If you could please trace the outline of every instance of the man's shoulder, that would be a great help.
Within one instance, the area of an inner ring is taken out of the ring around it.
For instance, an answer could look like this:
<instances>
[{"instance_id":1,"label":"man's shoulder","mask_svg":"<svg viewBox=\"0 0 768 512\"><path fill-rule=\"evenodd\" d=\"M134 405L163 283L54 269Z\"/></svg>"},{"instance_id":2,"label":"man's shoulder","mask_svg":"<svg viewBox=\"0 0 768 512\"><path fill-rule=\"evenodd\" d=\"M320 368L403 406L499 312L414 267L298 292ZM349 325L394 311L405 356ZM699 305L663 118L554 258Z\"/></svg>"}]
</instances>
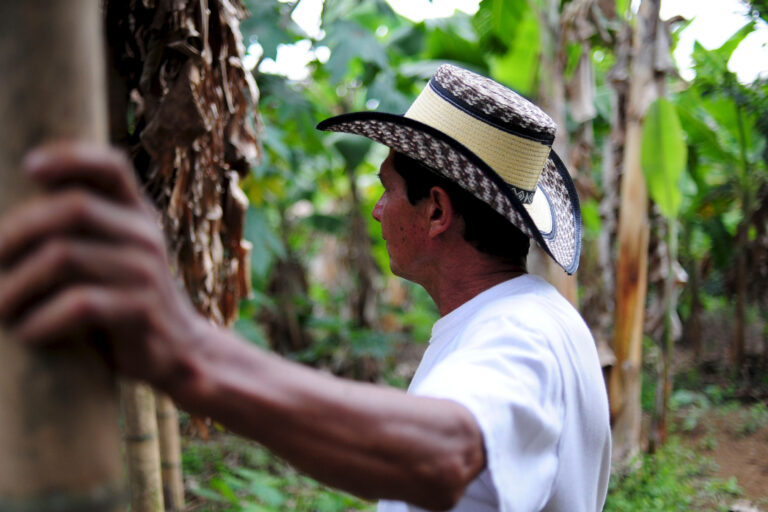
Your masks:
<instances>
[{"instance_id":1,"label":"man's shoulder","mask_svg":"<svg viewBox=\"0 0 768 512\"><path fill-rule=\"evenodd\" d=\"M484 292L485 296L473 313L475 317L501 316L524 317L533 319L555 315L565 312L578 314L569 302L550 283L538 276L527 274L502 283Z\"/></svg>"},{"instance_id":2,"label":"man's shoulder","mask_svg":"<svg viewBox=\"0 0 768 512\"><path fill-rule=\"evenodd\" d=\"M488 327L515 331L519 335L527 335L537 338L551 339L554 337L587 338L591 341L591 334L582 317L573 305L558 292L556 288L542 278L532 275L527 275L502 283L489 290L487 295L464 319L464 332L470 335L475 332L486 331Z\"/></svg>"}]
</instances>

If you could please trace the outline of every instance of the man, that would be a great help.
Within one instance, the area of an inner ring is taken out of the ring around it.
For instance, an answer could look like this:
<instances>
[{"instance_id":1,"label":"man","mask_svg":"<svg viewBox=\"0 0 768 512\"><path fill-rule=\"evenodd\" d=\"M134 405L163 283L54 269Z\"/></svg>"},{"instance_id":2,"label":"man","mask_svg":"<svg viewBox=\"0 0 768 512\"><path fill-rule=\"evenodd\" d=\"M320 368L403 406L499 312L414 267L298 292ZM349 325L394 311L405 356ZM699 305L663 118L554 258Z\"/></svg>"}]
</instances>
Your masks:
<instances>
[{"instance_id":1,"label":"man","mask_svg":"<svg viewBox=\"0 0 768 512\"><path fill-rule=\"evenodd\" d=\"M162 238L146 208L125 162L111 151L75 144L51 146L32 153L25 162L26 175L48 192L0 219L0 319L17 339L32 345L49 344L94 331L109 344L108 354L122 374L147 381L169 394L189 412L211 416L236 431L252 437L318 479L361 496L382 499L380 511L433 509L469 511L594 511L602 508L607 487L610 445L607 402L593 339L577 312L549 284L524 272L529 237L533 239L569 273L577 268L580 245L579 203L567 172L551 149L555 126L536 106L491 80L453 66L442 66L405 116L377 113L346 114L322 122L319 128L365 135L392 148L379 173L385 190L372 213L381 225L394 273L423 285L442 313L408 393L331 377L262 351L199 317L175 288L168 273Z\"/></svg>"}]
</instances>

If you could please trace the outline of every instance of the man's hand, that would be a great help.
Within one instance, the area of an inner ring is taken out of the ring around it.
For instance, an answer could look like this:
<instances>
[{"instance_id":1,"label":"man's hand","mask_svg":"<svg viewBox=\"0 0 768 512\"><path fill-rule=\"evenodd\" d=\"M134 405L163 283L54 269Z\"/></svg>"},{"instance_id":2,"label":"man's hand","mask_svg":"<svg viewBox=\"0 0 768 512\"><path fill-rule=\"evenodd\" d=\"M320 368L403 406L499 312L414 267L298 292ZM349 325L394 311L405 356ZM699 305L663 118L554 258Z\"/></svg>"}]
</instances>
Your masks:
<instances>
[{"instance_id":1,"label":"man's hand","mask_svg":"<svg viewBox=\"0 0 768 512\"><path fill-rule=\"evenodd\" d=\"M108 355L124 375L149 381L162 389L173 375L184 346L193 342L195 331L203 321L177 289L169 272L164 240L148 202L141 196L130 163L113 149L80 143L61 143L34 150L23 162L23 173L44 191L0 216L0 321L15 339L33 345L56 343L94 334L109 343Z\"/></svg>"}]
</instances>

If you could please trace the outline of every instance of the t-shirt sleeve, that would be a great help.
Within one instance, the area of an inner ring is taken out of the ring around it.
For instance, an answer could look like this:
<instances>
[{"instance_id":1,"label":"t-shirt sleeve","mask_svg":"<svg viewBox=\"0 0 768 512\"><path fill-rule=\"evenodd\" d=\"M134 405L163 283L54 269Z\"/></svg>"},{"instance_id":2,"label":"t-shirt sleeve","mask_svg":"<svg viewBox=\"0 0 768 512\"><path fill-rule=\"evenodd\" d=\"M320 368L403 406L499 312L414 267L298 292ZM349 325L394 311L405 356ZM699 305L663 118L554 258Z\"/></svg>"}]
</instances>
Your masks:
<instances>
[{"instance_id":1,"label":"t-shirt sleeve","mask_svg":"<svg viewBox=\"0 0 768 512\"><path fill-rule=\"evenodd\" d=\"M496 318L467 327L460 348L440 362L411 392L418 395L449 399L460 403L472 413L484 437L487 463L502 512L527 512L540 510L549 498L558 465L558 446L564 413L562 378L557 362L543 334L519 324L509 318Z\"/></svg>"}]
</instances>

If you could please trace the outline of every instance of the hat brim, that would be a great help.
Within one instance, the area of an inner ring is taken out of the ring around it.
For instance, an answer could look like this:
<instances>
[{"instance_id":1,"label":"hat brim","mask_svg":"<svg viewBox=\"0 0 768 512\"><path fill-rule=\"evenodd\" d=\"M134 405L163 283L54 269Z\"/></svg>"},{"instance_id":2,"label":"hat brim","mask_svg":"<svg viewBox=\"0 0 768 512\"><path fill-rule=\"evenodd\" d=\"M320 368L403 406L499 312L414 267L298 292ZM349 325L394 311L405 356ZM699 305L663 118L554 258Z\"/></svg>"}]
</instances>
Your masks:
<instances>
[{"instance_id":1,"label":"hat brim","mask_svg":"<svg viewBox=\"0 0 768 512\"><path fill-rule=\"evenodd\" d=\"M536 212L531 205L525 206L513 191L495 171L473 152L455 139L436 129L419 121L404 116L381 112L356 112L335 116L320 122L317 129L361 135L407 155L421 162L455 182L486 203L536 242L569 274L573 274L578 267L581 248L581 217L578 197L570 175L559 157L552 151L540 176L534 201Z\"/></svg>"}]
</instances>

